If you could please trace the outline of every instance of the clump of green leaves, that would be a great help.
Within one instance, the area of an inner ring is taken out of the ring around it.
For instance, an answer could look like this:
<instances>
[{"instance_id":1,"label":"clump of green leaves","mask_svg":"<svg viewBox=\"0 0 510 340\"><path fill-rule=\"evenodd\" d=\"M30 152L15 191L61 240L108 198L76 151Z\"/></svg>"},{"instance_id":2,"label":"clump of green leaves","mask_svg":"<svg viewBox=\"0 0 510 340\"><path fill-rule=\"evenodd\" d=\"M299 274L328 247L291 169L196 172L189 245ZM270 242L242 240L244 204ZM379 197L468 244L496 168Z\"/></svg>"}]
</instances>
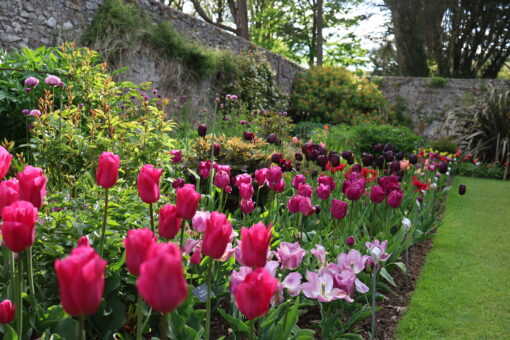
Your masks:
<instances>
[{"instance_id":1,"label":"clump of green leaves","mask_svg":"<svg viewBox=\"0 0 510 340\"><path fill-rule=\"evenodd\" d=\"M392 121L392 115L385 112L386 101L381 91L372 83L365 78L358 77L351 72L341 67L325 66L323 67L314 67L298 76L294 82L290 100L290 107L289 112L296 121L308 119L317 122L339 124L344 123L356 125L371 122L383 123Z\"/></svg>"},{"instance_id":2,"label":"clump of green leaves","mask_svg":"<svg viewBox=\"0 0 510 340\"><path fill-rule=\"evenodd\" d=\"M430 78L430 86L434 88L443 88L446 86L447 80L446 78L435 76L437 77L434 77Z\"/></svg>"}]
</instances>

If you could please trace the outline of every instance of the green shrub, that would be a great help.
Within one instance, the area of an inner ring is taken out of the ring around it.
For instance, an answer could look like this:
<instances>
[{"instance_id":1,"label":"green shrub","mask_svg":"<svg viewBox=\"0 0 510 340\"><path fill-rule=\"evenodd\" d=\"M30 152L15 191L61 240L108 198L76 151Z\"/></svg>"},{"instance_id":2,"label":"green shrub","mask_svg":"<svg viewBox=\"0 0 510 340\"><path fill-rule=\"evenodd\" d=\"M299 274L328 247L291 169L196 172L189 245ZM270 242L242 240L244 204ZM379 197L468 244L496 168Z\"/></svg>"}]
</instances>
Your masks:
<instances>
[{"instance_id":1,"label":"green shrub","mask_svg":"<svg viewBox=\"0 0 510 340\"><path fill-rule=\"evenodd\" d=\"M407 154L412 153L422 142L422 138L413 133L411 129L404 127L397 127L386 125L361 125L359 126L353 127L353 137L352 135L355 151L359 154L366 152L373 152L373 146L378 143L383 144L392 144L397 151L402 151Z\"/></svg>"},{"instance_id":2,"label":"green shrub","mask_svg":"<svg viewBox=\"0 0 510 340\"><path fill-rule=\"evenodd\" d=\"M296 123L292 134L302 139L308 140L310 138L314 135L316 131L320 131L324 128L324 124L319 122L303 121L299 121L301 122Z\"/></svg>"},{"instance_id":3,"label":"green shrub","mask_svg":"<svg viewBox=\"0 0 510 340\"><path fill-rule=\"evenodd\" d=\"M456 167L455 173L458 175L465 176L488 178L502 179L506 168L500 165L490 164L480 164L476 165L475 163L469 162L460 162Z\"/></svg>"},{"instance_id":4,"label":"green shrub","mask_svg":"<svg viewBox=\"0 0 510 340\"><path fill-rule=\"evenodd\" d=\"M375 85L364 78L360 78L344 68L328 66L310 68L307 72L298 75L294 82L291 95L289 112L296 121L309 120L316 122L339 124L345 123L354 125L375 122L382 123L394 120L392 115L384 112L386 101L382 93Z\"/></svg>"},{"instance_id":5,"label":"green shrub","mask_svg":"<svg viewBox=\"0 0 510 340\"><path fill-rule=\"evenodd\" d=\"M447 79L442 77L436 77L438 76L430 78L430 86L434 88L443 88L445 87L447 83Z\"/></svg>"},{"instance_id":6,"label":"green shrub","mask_svg":"<svg viewBox=\"0 0 510 340\"><path fill-rule=\"evenodd\" d=\"M432 141L430 144L431 148L432 148L439 151L440 152L447 152L454 155L458 147L458 144L456 140L449 137L443 137L445 138L440 138Z\"/></svg>"}]
</instances>

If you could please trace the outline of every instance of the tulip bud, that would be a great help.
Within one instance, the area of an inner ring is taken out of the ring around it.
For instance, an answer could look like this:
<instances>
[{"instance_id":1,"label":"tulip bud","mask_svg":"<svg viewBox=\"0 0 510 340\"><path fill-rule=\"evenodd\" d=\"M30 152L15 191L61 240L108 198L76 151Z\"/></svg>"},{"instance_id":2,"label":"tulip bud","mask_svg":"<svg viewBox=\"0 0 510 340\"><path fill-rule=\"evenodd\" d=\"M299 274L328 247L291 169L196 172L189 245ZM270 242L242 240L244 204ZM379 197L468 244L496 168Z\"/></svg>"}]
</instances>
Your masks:
<instances>
[{"instance_id":1,"label":"tulip bud","mask_svg":"<svg viewBox=\"0 0 510 340\"><path fill-rule=\"evenodd\" d=\"M302 153L296 153L295 156L296 161L301 161L303 160L303 156Z\"/></svg>"},{"instance_id":2,"label":"tulip bud","mask_svg":"<svg viewBox=\"0 0 510 340\"><path fill-rule=\"evenodd\" d=\"M109 188L115 185L118 178L118 172L120 161L120 156L116 155L111 152L103 152L99 157L97 170L96 173L96 182L98 186L105 188Z\"/></svg>"},{"instance_id":3,"label":"tulip bud","mask_svg":"<svg viewBox=\"0 0 510 340\"><path fill-rule=\"evenodd\" d=\"M402 191L398 190L394 190L392 191L391 191L387 198L387 203L390 207L397 208L400 206L402 199L403 195Z\"/></svg>"},{"instance_id":4,"label":"tulip bud","mask_svg":"<svg viewBox=\"0 0 510 340\"><path fill-rule=\"evenodd\" d=\"M352 247L355 243L355 238L352 236L348 236L346 240L346 242L347 246L348 246Z\"/></svg>"},{"instance_id":5,"label":"tulip bud","mask_svg":"<svg viewBox=\"0 0 510 340\"><path fill-rule=\"evenodd\" d=\"M138 176L138 180L137 184L139 196L143 202L150 204L158 201L160 197L159 181L163 171L164 170L156 168L151 164L147 164L142 167Z\"/></svg>"},{"instance_id":6,"label":"tulip bud","mask_svg":"<svg viewBox=\"0 0 510 340\"><path fill-rule=\"evenodd\" d=\"M46 194L46 178L43 174L42 169L28 165L24 167L23 171L18 173L16 176L19 182L19 199L31 202L37 209L41 208L44 198Z\"/></svg>"},{"instance_id":7,"label":"tulip bud","mask_svg":"<svg viewBox=\"0 0 510 340\"><path fill-rule=\"evenodd\" d=\"M207 125L203 124L200 124L198 127L198 135L201 137L205 137L207 133Z\"/></svg>"},{"instance_id":8,"label":"tulip bud","mask_svg":"<svg viewBox=\"0 0 510 340\"><path fill-rule=\"evenodd\" d=\"M373 159L373 155L371 154L364 153L362 157L362 162L364 166L370 166L372 163Z\"/></svg>"},{"instance_id":9,"label":"tulip bud","mask_svg":"<svg viewBox=\"0 0 510 340\"><path fill-rule=\"evenodd\" d=\"M1 213L3 224L2 222L1 232L4 244L12 251L18 253L33 245L35 238L35 224L37 220L38 210L29 201L17 201L3 208Z\"/></svg>"},{"instance_id":10,"label":"tulip bud","mask_svg":"<svg viewBox=\"0 0 510 340\"><path fill-rule=\"evenodd\" d=\"M407 231L409 231L411 227L411 220L406 217L405 216L402 220L402 227Z\"/></svg>"},{"instance_id":11,"label":"tulip bud","mask_svg":"<svg viewBox=\"0 0 510 340\"><path fill-rule=\"evenodd\" d=\"M182 220L177 215L176 209L177 210L176 206L169 204L165 204L159 211L159 216L158 231L160 236L167 239L172 239L176 236L180 229L182 224Z\"/></svg>"},{"instance_id":12,"label":"tulip bud","mask_svg":"<svg viewBox=\"0 0 510 340\"><path fill-rule=\"evenodd\" d=\"M271 162L275 163L279 164L278 163L283 157L284 156L280 153L275 153L271 155Z\"/></svg>"},{"instance_id":13,"label":"tulip bud","mask_svg":"<svg viewBox=\"0 0 510 340\"><path fill-rule=\"evenodd\" d=\"M194 185L189 184L185 184L182 188L177 189L176 200L176 208L177 216L182 219L191 220L197 211L199 202L201 197L200 193L196 192Z\"/></svg>"},{"instance_id":14,"label":"tulip bud","mask_svg":"<svg viewBox=\"0 0 510 340\"><path fill-rule=\"evenodd\" d=\"M184 179L180 178L176 178L172 183L172 187L175 189L177 189L183 187L185 183Z\"/></svg>"},{"instance_id":15,"label":"tulip bud","mask_svg":"<svg viewBox=\"0 0 510 340\"><path fill-rule=\"evenodd\" d=\"M89 315L94 314L100 306L104 287L104 270L107 263L89 246L79 246L71 251L70 255L63 259L57 259L54 265L58 281L63 309L72 316Z\"/></svg>"},{"instance_id":16,"label":"tulip bud","mask_svg":"<svg viewBox=\"0 0 510 340\"><path fill-rule=\"evenodd\" d=\"M223 255L227 246L230 241L230 237L233 229L225 214L214 211L210 215L207 221L202 243L202 253L215 259L220 259Z\"/></svg>"},{"instance_id":17,"label":"tulip bud","mask_svg":"<svg viewBox=\"0 0 510 340\"><path fill-rule=\"evenodd\" d=\"M0 324L7 324L13 321L15 317L16 304L11 304L13 303L9 300L3 300L0 304Z\"/></svg>"},{"instance_id":18,"label":"tulip bud","mask_svg":"<svg viewBox=\"0 0 510 340\"><path fill-rule=\"evenodd\" d=\"M0 182L0 214L4 206L5 207L10 205L19 199L19 181L15 178L14 178Z\"/></svg>"},{"instance_id":19,"label":"tulip bud","mask_svg":"<svg viewBox=\"0 0 510 340\"><path fill-rule=\"evenodd\" d=\"M303 196L298 195L290 198L287 204L287 207L290 213L296 213L300 212L300 207L301 197Z\"/></svg>"},{"instance_id":20,"label":"tulip bud","mask_svg":"<svg viewBox=\"0 0 510 340\"><path fill-rule=\"evenodd\" d=\"M242 244L241 245L243 262L246 266L253 267L264 267L267 261L267 255L269 247L269 243L272 235L270 224L267 228L262 222L259 222L248 229L248 228L243 227L241 231Z\"/></svg>"},{"instance_id":21,"label":"tulip bud","mask_svg":"<svg viewBox=\"0 0 510 340\"><path fill-rule=\"evenodd\" d=\"M250 199L242 199L240 202L240 210L245 214L250 214L253 212L254 208L254 202Z\"/></svg>"},{"instance_id":22,"label":"tulip bud","mask_svg":"<svg viewBox=\"0 0 510 340\"><path fill-rule=\"evenodd\" d=\"M220 148L221 150L220 144L214 144L213 147L213 155L216 157L218 157L220 153Z\"/></svg>"},{"instance_id":23,"label":"tulip bud","mask_svg":"<svg viewBox=\"0 0 510 340\"><path fill-rule=\"evenodd\" d=\"M330 207L330 211L333 217L337 219L342 219L346 216L347 212L348 205L347 202L341 201L337 199L333 199Z\"/></svg>"},{"instance_id":24,"label":"tulip bud","mask_svg":"<svg viewBox=\"0 0 510 340\"><path fill-rule=\"evenodd\" d=\"M4 178L10 167L11 162L12 160L12 156L4 147L0 146L0 181Z\"/></svg>"},{"instance_id":25,"label":"tulip bud","mask_svg":"<svg viewBox=\"0 0 510 340\"><path fill-rule=\"evenodd\" d=\"M458 188L458 191L460 195L464 195L466 192L466 185L460 184Z\"/></svg>"},{"instance_id":26,"label":"tulip bud","mask_svg":"<svg viewBox=\"0 0 510 340\"><path fill-rule=\"evenodd\" d=\"M127 236L124 240L123 243L126 249L126 265L129 271L133 275L138 276L140 273L140 267L142 263L146 260L148 251L152 245L155 241L154 235L152 231L146 228L140 229L132 229L128 231Z\"/></svg>"},{"instance_id":27,"label":"tulip bud","mask_svg":"<svg viewBox=\"0 0 510 340\"><path fill-rule=\"evenodd\" d=\"M278 283L278 281L270 275L268 271L263 268L259 268L247 274L243 282L239 283L236 287L235 294L236 305L243 315L249 320L265 315L269 309L271 300L276 290Z\"/></svg>"}]
</instances>

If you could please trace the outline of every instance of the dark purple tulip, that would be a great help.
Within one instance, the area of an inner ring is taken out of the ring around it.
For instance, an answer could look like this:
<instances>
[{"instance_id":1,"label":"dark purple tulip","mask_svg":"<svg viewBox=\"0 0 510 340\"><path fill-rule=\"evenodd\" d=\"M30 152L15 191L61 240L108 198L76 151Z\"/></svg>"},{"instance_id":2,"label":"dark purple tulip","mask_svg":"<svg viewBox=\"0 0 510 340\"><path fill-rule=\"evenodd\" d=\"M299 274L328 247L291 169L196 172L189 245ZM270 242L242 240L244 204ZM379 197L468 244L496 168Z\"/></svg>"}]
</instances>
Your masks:
<instances>
[{"instance_id":1,"label":"dark purple tulip","mask_svg":"<svg viewBox=\"0 0 510 340\"><path fill-rule=\"evenodd\" d=\"M314 205L314 210L316 214L320 214L320 212L321 210L319 205Z\"/></svg>"},{"instance_id":2,"label":"dark purple tulip","mask_svg":"<svg viewBox=\"0 0 510 340\"><path fill-rule=\"evenodd\" d=\"M318 151L320 155L327 155L327 149L321 146L318 146L317 148L317 152Z\"/></svg>"},{"instance_id":3,"label":"dark purple tulip","mask_svg":"<svg viewBox=\"0 0 510 340\"><path fill-rule=\"evenodd\" d=\"M321 167L325 167L326 163L327 165L328 160L326 156L321 154L321 155L318 156L316 160L316 164Z\"/></svg>"},{"instance_id":4,"label":"dark purple tulip","mask_svg":"<svg viewBox=\"0 0 510 340\"><path fill-rule=\"evenodd\" d=\"M273 133L272 133L267 137L267 141L269 144L273 144L277 145L280 144L280 139Z\"/></svg>"},{"instance_id":5,"label":"dark purple tulip","mask_svg":"<svg viewBox=\"0 0 510 340\"><path fill-rule=\"evenodd\" d=\"M382 144L376 144L374 147L374 152L378 154L379 154L383 151L384 147Z\"/></svg>"},{"instance_id":6,"label":"dark purple tulip","mask_svg":"<svg viewBox=\"0 0 510 340\"><path fill-rule=\"evenodd\" d=\"M290 160L286 160L282 159L280 162L280 167L281 167L283 172L288 172L292 171L292 164Z\"/></svg>"},{"instance_id":7,"label":"dark purple tulip","mask_svg":"<svg viewBox=\"0 0 510 340\"><path fill-rule=\"evenodd\" d=\"M183 187L185 183L184 179L180 178L175 179L172 183L172 186L175 190L176 189Z\"/></svg>"},{"instance_id":8,"label":"dark purple tulip","mask_svg":"<svg viewBox=\"0 0 510 340\"><path fill-rule=\"evenodd\" d=\"M303 145L301 149L303 153L305 153L306 155L307 151L309 151L311 148L311 144L307 143Z\"/></svg>"},{"instance_id":9,"label":"dark purple tulip","mask_svg":"<svg viewBox=\"0 0 510 340\"><path fill-rule=\"evenodd\" d=\"M466 185L460 184L458 188L458 191L460 195L464 195L466 192Z\"/></svg>"},{"instance_id":10,"label":"dark purple tulip","mask_svg":"<svg viewBox=\"0 0 510 340\"><path fill-rule=\"evenodd\" d=\"M349 165L350 165L354 164L355 160L353 156L352 156L348 158L347 157L347 161Z\"/></svg>"},{"instance_id":11,"label":"dark purple tulip","mask_svg":"<svg viewBox=\"0 0 510 340\"><path fill-rule=\"evenodd\" d=\"M439 164L438 169L441 174L445 174L447 172L448 168L448 163L444 161Z\"/></svg>"},{"instance_id":12,"label":"dark purple tulip","mask_svg":"<svg viewBox=\"0 0 510 340\"><path fill-rule=\"evenodd\" d=\"M243 134L243 138L248 141L252 141L253 140L255 136L254 133L248 132L249 131L244 131Z\"/></svg>"},{"instance_id":13,"label":"dark purple tulip","mask_svg":"<svg viewBox=\"0 0 510 340\"><path fill-rule=\"evenodd\" d=\"M384 157L387 162L389 162L393 161L395 157L394 158L394 154L393 151L389 150L385 152Z\"/></svg>"},{"instance_id":14,"label":"dark purple tulip","mask_svg":"<svg viewBox=\"0 0 510 340\"><path fill-rule=\"evenodd\" d=\"M391 171L395 172L400 170L400 163L398 161L394 161L390 163L390 167L389 165Z\"/></svg>"},{"instance_id":15,"label":"dark purple tulip","mask_svg":"<svg viewBox=\"0 0 510 340\"><path fill-rule=\"evenodd\" d=\"M301 153L296 153L295 156L296 161L302 161L303 159L303 154Z\"/></svg>"},{"instance_id":16,"label":"dark purple tulip","mask_svg":"<svg viewBox=\"0 0 510 340\"><path fill-rule=\"evenodd\" d=\"M364 153L362 157L362 162L364 166L370 166L372 163L373 159L373 155L371 154Z\"/></svg>"},{"instance_id":17,"label":"dark purple tulip","mask_svg":"<svg viewBox=\"0 0 510 340\"><path fill-rule=\"evenodd\" d=\"M198 127L198 135L201 137L205 137L205 136L207 132L207 125L203 124L200 124Z\"/></svg>"},{"instance_id":18,"label":"dark purple tulip","mask_svg":"<svg viewBox=\"0 0 510 340\"><path fill-rule=\"evenodd\" d=\"M218 157L220 153L221 148L220 145L221 144L214 144L213 147L213 153L215 157Z\"/></svg>"},{"instance_id":19,"label":"dark purple tulip","mask_svg":"<svg viewBox=\"0 0 510 340\"><path fill-rule=\"evenodd\" d=\"M347 246L349 246L351 247L355 244L355 240L353 236L348 236L346 240L346 242Z\"/></svg>"},{"instance_id":20,"label":"dark purple tulip","mask_svg":"<svg viewBox=\"0 0 510 340\"><path fill-rule=\"evenodd\" d=\"M340 165L340 156L335 152L330 152L329 157L328 157L330 162L333 167L338 167L336 166Z\"/></svg>"},{"instance_id":21,"label":"dark purple tulip","mask_svg":"<svg viewBox=\"0 0 510 340\"><path fill-rule=\"evenodd\" d=\"M395 171L395 175L398 177L398 181L401 182L402 182L404 174L404 171L399 169L400 170Z\"/></svg>"},{"instance_id":22,"label":"dark purple tulip","mask_svg":"<svg viewBox=\"0 0 510 340\"><path fill-rule=\"evenodd\" d=\"M404 154L401 150L400 152L396 153L396 155L395 155L397 159L397 160L401 161L399 160L403 160L404 156Z\"/></svg>"},{"instance_id":23,"label":"dark purple tulip","mask_svg":"<svg viewBox=\"0 0 510 340\"><path fill-rule=\"evenodd\" d=\"M341 155L342 157L343 158L347 160L349 158L353 157L353 155L352 151L348 150L344 150L346 151L343 151Z\"/></svg>"},{"instance_id":24,"label":"dark purple tulip","mask_svg":"<svg viewBox=\"0 0 510 340\"><path fill-rule=\"evenodd\" d=\"M354 172L360 172L362 171L362 167L361 164L357 163L355 164L351 167L351 170Z\"/></svg>"},{"instance_id":25,"label":"dark purple tulip","mask_svg":"<svg viewBox=\"0 0 510 340\"><path fill-rule=\"evenodd\" d=\"M409 162L412 164L416 164L418 161L418 156L415 154L413 154L409 156Z\"/></svg>"},{"instance_id":26,"label":"dark purple tulip","mask_svg":"<svg viewBox=\"0 0 510 340\"><path fill-rule=\"evenodd\" d=\"M283 157L282 153L273 153L271 157L271 161L274 163L279 163L279 162Z\"/></svg>"},{"instance_id":27,"label":"dark purple tulip","mask_svg":"<svg viewBox=\"0 0 510 340\"><path fill-rule=\"evenodd\" d=\"M377 167L382 168L384 166L384 162L385 160L384 156L381 155L377 157L376 162Z\"/></svg>"},{"instance_id":28,"label":"dark purple tulip","mask_svg":"<svg viewBox=\"0 0 510 340\"><path fill-rule=\"evenodd\" d=\"M417 201L421 204L423 201L423 196L418 196L417 199Z\"/></svg>"},{"instance_id":29,"label":"dark purple tulip","mask_svg":"<svg viewBox=\"0 0 510 340\"><path fill-rule=\"evenodd\" d=\"M393 151L393 145L391 144L387 144L384 146L384 150L385 152L389 151Z\"/></svg>"},{"instance_id":30,"label":"dark purple tulip","mask_svg":"<svg viewBox=\"0 0 510 340\"><path fill-rule=\"evenodd\" d=\"M313 169L311 173L312 175L312 177L316 177L318 174L318 173L317 169Z\"/></svg>"},{"instance_id":31,"label":"dark purple tulip","mask_svg":"<svg viewBox=\"0 0 510 340\"><path fill-rule=\"evenodd\" d=\"M298 171L299 173L300 169L300 163L298 163L300 162L296 163L294 167L296 171Z\"/></svg>"}]
</instances>

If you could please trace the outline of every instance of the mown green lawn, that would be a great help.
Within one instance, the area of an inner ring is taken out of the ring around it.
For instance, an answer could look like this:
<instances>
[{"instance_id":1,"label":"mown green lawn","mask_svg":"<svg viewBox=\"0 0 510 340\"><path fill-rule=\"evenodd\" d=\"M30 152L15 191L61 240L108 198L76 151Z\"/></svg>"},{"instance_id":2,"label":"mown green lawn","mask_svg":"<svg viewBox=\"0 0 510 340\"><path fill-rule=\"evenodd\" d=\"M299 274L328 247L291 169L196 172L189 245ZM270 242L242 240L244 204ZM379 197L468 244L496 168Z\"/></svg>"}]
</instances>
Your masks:
<instances>
[{"instance_id":1,"label":"mown green lawn","mask_svg":"<svg viewBox=\"0 0 510 340\"><path fill-rule=\"evenodd\" d=\"M447 200L444 222L435 236L433 249L428 255L414 294L407 312L399 324L397 331L397 339L488 339L510 339L510 182L474 178L456 177ZM467 185L467 193L463 196L458 195L458 187L461 183Z\"/></svg>"}]
</instances>

